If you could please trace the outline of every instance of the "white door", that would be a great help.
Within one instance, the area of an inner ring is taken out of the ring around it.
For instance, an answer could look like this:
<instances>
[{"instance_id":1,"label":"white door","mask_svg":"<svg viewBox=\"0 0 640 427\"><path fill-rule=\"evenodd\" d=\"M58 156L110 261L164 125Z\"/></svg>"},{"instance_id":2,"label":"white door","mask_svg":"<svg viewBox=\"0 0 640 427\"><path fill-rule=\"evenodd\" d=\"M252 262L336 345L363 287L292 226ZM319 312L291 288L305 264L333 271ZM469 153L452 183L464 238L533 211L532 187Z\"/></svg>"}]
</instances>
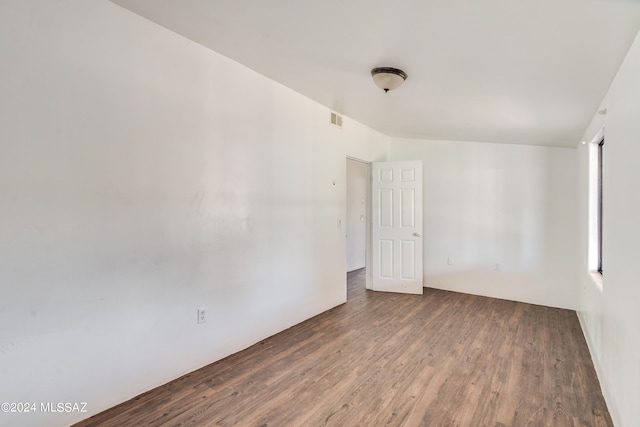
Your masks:
<instances>
[{"instance_id":1,"label":"white door","mask_svg":"<svg viewBox=\"0 0 640 427\"><path fill-rule=\"evenodd\" d=\"M372 289L376 291L398 292L416 294L423 294L423 270L422 255L423 251L422 228L422 161L408 161L406 162L373 162L372 168Z\"/></svg>"}]
</instances>

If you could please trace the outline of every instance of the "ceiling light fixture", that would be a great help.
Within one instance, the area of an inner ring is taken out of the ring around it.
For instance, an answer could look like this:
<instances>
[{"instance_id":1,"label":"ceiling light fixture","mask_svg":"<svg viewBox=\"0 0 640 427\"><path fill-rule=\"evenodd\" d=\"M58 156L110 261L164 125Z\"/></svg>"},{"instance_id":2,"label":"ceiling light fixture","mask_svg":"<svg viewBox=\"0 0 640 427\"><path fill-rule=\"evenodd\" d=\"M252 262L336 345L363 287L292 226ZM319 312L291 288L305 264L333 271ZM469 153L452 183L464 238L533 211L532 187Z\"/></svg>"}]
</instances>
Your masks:
<instances>
[{"instance_id":1,"label":"ceiling light fixture","mask_svg":"<svg viewBox=\"0 0 640 427\"><path fill-rule=\"evenodd\" d=\"M403 84L407 77L407 74L402 70L390 67L378 67L371 70L371 74L375 84L381 89L386 92L397 88Z\"/></svg>"}]
</instances>

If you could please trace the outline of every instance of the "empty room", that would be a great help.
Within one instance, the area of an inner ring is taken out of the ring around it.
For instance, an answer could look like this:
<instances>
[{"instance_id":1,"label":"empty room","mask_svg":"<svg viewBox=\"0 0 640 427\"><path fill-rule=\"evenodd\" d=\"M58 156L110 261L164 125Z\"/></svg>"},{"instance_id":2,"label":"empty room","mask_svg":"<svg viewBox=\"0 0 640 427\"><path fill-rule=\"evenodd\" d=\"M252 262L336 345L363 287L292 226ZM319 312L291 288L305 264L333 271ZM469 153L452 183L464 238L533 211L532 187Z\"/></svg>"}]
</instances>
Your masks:
<instances>
[{"instance_id":1,"label":"empty room","mask_svg":"<svg viewBox=\"0 0 640 427\"><path fill-rule=\"evenodd\" d=\"M56 426L605 426L640 426L640 285L634 267L640 255L640 2L633 0L270 1L166 0L0 0L0 426Z\"/></svg>"}]
</instances>

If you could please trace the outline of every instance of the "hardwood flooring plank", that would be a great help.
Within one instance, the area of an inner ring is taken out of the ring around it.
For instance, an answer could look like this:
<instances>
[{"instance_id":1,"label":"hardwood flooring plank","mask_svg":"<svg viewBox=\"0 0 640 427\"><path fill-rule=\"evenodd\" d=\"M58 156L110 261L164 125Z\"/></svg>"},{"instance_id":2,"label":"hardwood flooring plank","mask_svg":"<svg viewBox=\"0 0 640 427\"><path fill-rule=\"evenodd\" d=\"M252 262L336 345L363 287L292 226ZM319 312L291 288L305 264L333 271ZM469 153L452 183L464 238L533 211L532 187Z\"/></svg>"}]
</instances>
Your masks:
<instances>
[{"instance_id":1,"label":"hardwood flooring plank","mask_svg":"<svg viewBox=\"0 0 640 427\"><path fill-rule=\"evenodd\" d=\"M493 427L574 426L613 426L611 422L575 312L426 288L423 296L371 292L364 288L364 270L348 274L348 302L260 342L245 350L186 375L79 423L77 427L134 425L159 427L208 426L274 427L279 426L405 426L489 426Z\"/></svg>"}]
</instances>

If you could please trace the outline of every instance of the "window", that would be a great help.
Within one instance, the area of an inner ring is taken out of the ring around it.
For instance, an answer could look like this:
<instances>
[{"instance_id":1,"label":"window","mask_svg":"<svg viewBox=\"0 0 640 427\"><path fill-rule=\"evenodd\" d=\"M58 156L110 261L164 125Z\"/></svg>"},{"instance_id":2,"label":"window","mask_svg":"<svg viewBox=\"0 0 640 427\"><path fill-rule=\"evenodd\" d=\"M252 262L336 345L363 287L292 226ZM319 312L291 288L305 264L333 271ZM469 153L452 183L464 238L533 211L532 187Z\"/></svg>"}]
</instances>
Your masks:
<instances>
[{"instance_id":1,"label":"window","mask_svg":"<svg viewBox=\"0 0 640 427\"><path fill-rule=\"evenodd\" d=\"M603 182L604 160L604 138L602 130L589 146L589 261L588 263L590 271L603 274Z\"/></svg>"},{"instance_id":2,"label":"window","mask_svg":"<svg viewBox=\"0 0 640 427\"><path fill-rule=\"evenodd\" d=\"M603 156L604 138L598 143L597 150L597 222L597 271L602 274L602 235L603 227L602 225L603 215Z\"/></svg>"}]
</instances>

